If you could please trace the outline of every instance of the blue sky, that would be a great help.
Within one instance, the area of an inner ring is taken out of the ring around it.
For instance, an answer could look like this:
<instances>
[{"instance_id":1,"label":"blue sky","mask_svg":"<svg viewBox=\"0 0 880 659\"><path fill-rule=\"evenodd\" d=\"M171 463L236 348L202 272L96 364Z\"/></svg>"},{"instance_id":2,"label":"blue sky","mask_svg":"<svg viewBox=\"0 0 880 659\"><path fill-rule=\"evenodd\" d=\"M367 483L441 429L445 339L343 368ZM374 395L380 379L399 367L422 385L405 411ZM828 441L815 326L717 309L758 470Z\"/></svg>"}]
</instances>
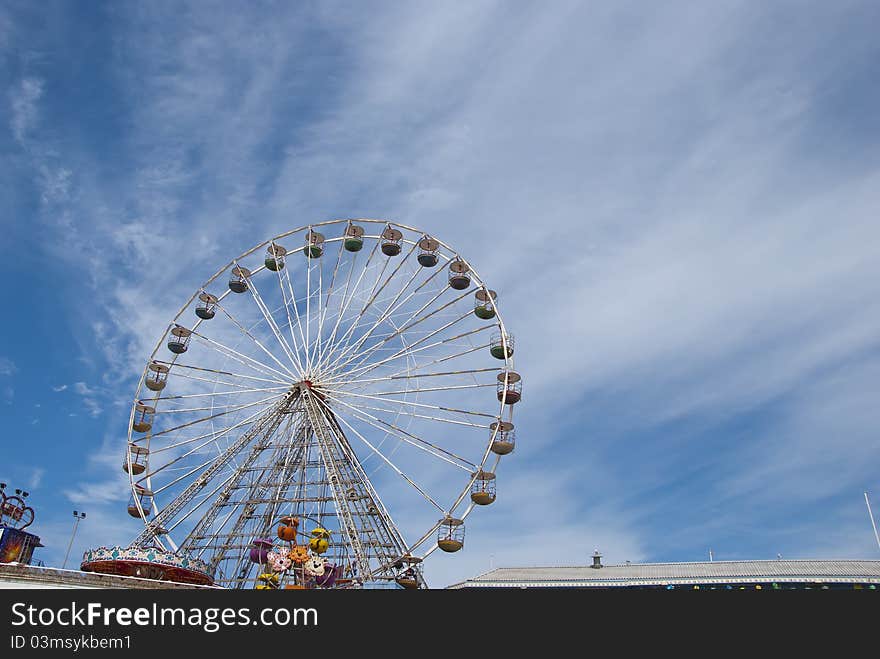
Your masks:
<instances>
[{"instance_id":1,"label":"blue sky","mask_svg":"<svg viewBox=\"0 0 880 659\"><path fill-rule=\"evenodd\" d=\"M149 352L183 301L224 262L273 235L312 222L341 217L386 217L433 232L468 256L500 293L506 322L516 337L526 396L518 411L518 450L499 468L499 501L469 521L466 551L432 558L429 575L437 586L474 575L494 565L583 563L596 547L608 562L704 560L712 547L716 558L879 557L861 494L868 489L880 505L880 294L880 44L876 37L880 6L870 2L553 2L481 2L147 3L5 2L0 9L0 188L3 200L0 265L4 322L0 327L0 479L31 491L46 562L61 564L76 508L88 511L71 555L100 544L129 542L138 525L125 514L126 480L119 467L131 398Z\"/></svg>"}]
</instances>

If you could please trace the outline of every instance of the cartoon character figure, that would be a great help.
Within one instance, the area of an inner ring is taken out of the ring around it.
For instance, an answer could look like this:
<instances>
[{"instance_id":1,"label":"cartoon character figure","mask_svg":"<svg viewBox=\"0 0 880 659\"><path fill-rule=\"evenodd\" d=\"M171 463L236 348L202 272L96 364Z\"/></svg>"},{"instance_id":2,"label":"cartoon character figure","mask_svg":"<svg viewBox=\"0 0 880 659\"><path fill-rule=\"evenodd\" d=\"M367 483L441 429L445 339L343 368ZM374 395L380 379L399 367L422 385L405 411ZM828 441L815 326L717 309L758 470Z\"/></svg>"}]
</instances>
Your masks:
<instances>
[{"instance_id":1,"label":"cartoon character figure","mask_svg":"<svg viewBox=\"0 0 880 659\"><path fill-rule=\"evenodd\" d=\"M294 546L290 548L288 556L294 565L303 565L309 558L309 553L307 547L303 546Z\"/></svg>"},{"instance_id":2,"label":"cartoon character figure","mask_svg":"<svg viewBox=\"0 0 880 659\"><path fill-rule=\"evenodd\" d=\"M277 532L279 539L296 544L296 537L298 532L299 522L298 517L286 516L281 518Z\"/></svg>"},{"instance_id":3,"label":"cartoon character figure","mask_svg":"<svg viewBox=\"0 0 880 659\"><path fill-rule=\"evenodd\" d=\"M275 548L267 554L267 563L274 572L279 573L286 571L291 565L292 561L289 555L290 553L290 548L284 546Z\"/></svg>"},{"instance_id":4,"label":"cartoon character figure","mask_svg":"<svg viewBox=\"0 0 880 659\"><path fill-rule=\"evenodd\" d=\"M311 536L309 543L309 548L316 554L322 554L326 552L329 547L330 532L323 528L318 527L311 531Z\"/></svg>"},{"instance_id":5,"label":"cartoon character figure","mask_svg":"<svg viewBox=\"0 0 880 659\"><path fill-rule=\"evenodd\" d=\"M302 567L305 575L312 577L318 577L324 574L326 562L324 558L318 555L314 555L304 562Z\"/></svg>"}]
</instances>

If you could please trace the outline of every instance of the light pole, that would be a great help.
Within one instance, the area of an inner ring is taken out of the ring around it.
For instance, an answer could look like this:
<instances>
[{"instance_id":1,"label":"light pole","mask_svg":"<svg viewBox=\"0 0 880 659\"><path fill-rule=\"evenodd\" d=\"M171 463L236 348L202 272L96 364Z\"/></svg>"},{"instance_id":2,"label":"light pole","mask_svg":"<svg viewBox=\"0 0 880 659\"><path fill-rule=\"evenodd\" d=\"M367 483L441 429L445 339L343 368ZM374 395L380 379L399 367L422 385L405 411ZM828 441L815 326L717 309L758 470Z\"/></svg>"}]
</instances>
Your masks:
<instances>
[{"instance_id":1,"label":"light pole","mask_svg":"<svg viewBox=\"0 0 880 659\"><path fill-rule=\"evenodd\" d=\"M86 518L86 513L74 510L73 515L75 518L75 522L72 534L67 550L62 567L63 570L66 566L66 563L68 559L69 555L75 536L78 525L81 520Z\"/></svg>"}]
</instances>

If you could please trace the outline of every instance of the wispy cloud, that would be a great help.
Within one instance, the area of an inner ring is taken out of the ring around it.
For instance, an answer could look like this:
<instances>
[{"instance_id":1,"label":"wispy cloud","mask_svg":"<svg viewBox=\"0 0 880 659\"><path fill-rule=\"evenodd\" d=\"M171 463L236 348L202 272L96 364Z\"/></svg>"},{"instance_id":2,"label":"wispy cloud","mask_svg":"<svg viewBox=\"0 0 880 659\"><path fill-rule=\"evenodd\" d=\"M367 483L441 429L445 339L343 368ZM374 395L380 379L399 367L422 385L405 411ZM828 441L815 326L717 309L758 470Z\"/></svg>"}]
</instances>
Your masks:
<instances>
[{"instance_id":1,"label":"wispy cloud","mask_svg":"<svg viewBox=\"0 0 880 659\"><path fill-rule=\"evenodd\" d=\"M35 490L40 487L41 483L46 472L46 470L38 467L33 469L30 477L28 485L31 490Z\"/></svg>"},{"instance_id":2,"label":"wispy cloud","mask_svg":"<svg viewBox=\"0 0 880 659\"><path fill-rule=\"evenodd\" d=\"M55 387L51 387L54 392L60 392L64 391L68 388L68 384L63 384Z\"/></svg>"},{"instance_id":3,"label":"wispy cloud","mask_svg":"<svg viewBox=\"0 0 880 659\"><path fill-rule=\"evenodd\" d=\"M16 140L21 143L25 141L29 132L35 126L38 116L38 101L42 97L44 89L44 81L35 77L25 77L19 83L17 87L9 91L10 117L10 127Z\"/></svg>"},{"instance_id":4,"label":"wispy cloud","mask_svg":"<svg viewBox=\"0 0 880 659\"><path fill-rule=\"evenodd\" d=\"M4 357L0 356L0 376L10 376L16 373L17 369L15 363L11 359Z\"/></svg>"},{"instance_id":5,"label":"wispy cloud","mask_svg":"<svg viewBox=\"0 0 880 659\"><path fill-rule=\"evenodd\" d=\"M88 414L92 417L97 417L101 415L104 409L103 400L106 394L103 390L91 387L81 380L72 384L72 390L81 397L81 402ZM59 387L53 387L54 391L59 392L67 389L67 385L62 385Z\"/></svg>"}]
</instances>

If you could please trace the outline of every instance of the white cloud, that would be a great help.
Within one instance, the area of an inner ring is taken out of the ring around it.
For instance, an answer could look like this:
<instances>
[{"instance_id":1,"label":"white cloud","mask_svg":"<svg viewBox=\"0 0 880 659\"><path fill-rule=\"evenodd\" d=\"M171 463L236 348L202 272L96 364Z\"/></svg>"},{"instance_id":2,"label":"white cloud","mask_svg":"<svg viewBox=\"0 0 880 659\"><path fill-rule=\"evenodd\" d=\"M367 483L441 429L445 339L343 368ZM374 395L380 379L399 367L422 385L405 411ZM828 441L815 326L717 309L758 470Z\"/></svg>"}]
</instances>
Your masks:
<instances>
[{"instance_id":1,"label":"white cloud","mask_svg":"<svg viewBox=\"0 0 880 659\"><path fill-rule=\"evenodd\" d=\"M4 357L0 356L0 376L10 376L16 373L17 369L15 363L11 359Z\"/></svg>"},{"instance_id":2,"label":"white cloud","mask_svg":"<svg viewBox=\"0 0 880 659\"><path fill-rule=\"evenodd\" d=\"M41 483L46 470L38 467L33 469L30 477L28 486L31 490L35 490L39 487Z\"/></svg>"},{"instance_id":3,"label":"white cloud","mask_svg":"<svg viewBox=\"0 0 880 659\"><path fill-rule=\"evenodd\" d=\"M80 381L73 384L73 388L76 393L83 396L89 396L97 394L96 390L88 386L85 382Z\"/></svg>"},{"instance_id":4,"label":"white cloud","mask_svg":"<svg viewBox=\"0 0 880 659\"><path fill-rule=\"evenodd\" d=\"M56 392L60 392L64 391L68 388L68 384L63 384L56 387L52 387L53 391Z\"/></svg>"},{"instance_id":5,"label":"white cloud","mask_svg":"<svg viewBox=\"0 0 880 659\"><path fill-rule=\"evenodd\" d=\"M10 127L17 141L22 144L27 138L29 133L36 123L38 112L37 104L44 92L44 81L35 77L26 77L21 80L16 89L10 90L9 95L9 100L11 112L10 119Z\"/></svg>"},{"instance_id":6,"label":"white cloud","mask_svg":"<svg viewBox=\"0 0 880 659\"><path fill-rule=\"evenodd\" d=\"M81 396L81 402L90 416L94 418L100 416L104 409L102 400L106 394L102 391L91 387L84 382L78 381L72 385L74 392Z\"/></svg>"}]
</instances>

